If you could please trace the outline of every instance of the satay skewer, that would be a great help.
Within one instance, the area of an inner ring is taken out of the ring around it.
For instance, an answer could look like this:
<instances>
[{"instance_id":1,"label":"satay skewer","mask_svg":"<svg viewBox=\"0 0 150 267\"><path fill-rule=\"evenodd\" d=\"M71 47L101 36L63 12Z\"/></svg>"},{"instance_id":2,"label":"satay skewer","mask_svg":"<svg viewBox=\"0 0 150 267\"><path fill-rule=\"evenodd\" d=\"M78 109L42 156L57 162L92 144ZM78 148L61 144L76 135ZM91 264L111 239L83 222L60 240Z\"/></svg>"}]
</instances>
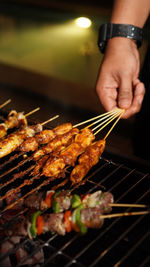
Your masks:
<instances>
[{"instance_id":1,"label":"satay skewer","mask_svg":"<svg viewBox=\"0 0 150 267\"><path fill-rule=\"evenodd\" d=\"M4 103L0 105L0 109L1 109L5 106L11 102L11 99L8 99L8 100L4 102Z\"/></svg>"},{"instance_id":2,"label":"satay skewer","mask_svg":"<svg viewBox=\"0 0 150 267\"><path fill-rule=\"evenodd\" d=\"M48 174L46 170L46 174L45 171L46 169L49 164L49 159L47 162L47 159L45 164L44 162L44 166L43 169L44 167L44 172L42 172L42 174L48 177L51 177L51 180L54 179L55 176L54 175L50 175L48 171ZM61 158L61 155L63 152L62 150L62 153L60 153L61 168L59 170L59 174L65 167L67 163L68 165L68 161L66 164L65 159L63 163L62 162L63 158ZM80 151L79 153L78 152L74 160L75 161L78 155L81 155L79 154L83 152ZM27 181L25 181L21 186L22 188L25 184L26 182L27 184ZM56 163L52 162L51 164L51 158L50 160L50 164L54 165ZM35 181L33 180L37 178L34 178L34 177L34 175L30 181ZM92 142L93 139L92 138L90 142ZM85 130L87 128L86 126ZM104 143L103 146L104 148ZM56 161L57 163L57 158ZM70 163L70 158L69 161ZM70 164L72 165L71 162ZM67 153L68 155L68 152ZM39 174L40 176L40 173ZM35 176L36 177L36 174Z\"/></svg>"},{"instance_id":3,"label":"satay skewer","mask_svg":"<svg viewBox=\"0 0 150 267\"><path fill-rule=\"evenodd\" d=\"M37 179L38 176L38 180L40 176L38 175L36 175L34 176L29 180L24 180L24 181L21 185L14 189L14 192L18 192L21 188L27 185L29 185L33 183L35 179ZM90 132L90 138L88 142L92 142L92 141L94 137L94 136L91 130L85 128L86 132L86 136L88 131L88 136L89 134ZM2 200L9 196L11 193L11 191L8 191L5 195L0 198L0 200ZM66 165L65 161L64 160L63 168L59 168L59 172L64 171L62 170L64 169ZM80 150L78 154L77 152L76 154L76 158L73 159L76 160L76 159L79 154L80 153L82 153L82 149L80 149ZM80 134L78 134L82 136L81 140L83 138L84 134L82 133ZM52 178L55 179L52 177L50 175L50 180L52 180ZM85 143L84 146L86 147L88 144ZM46 175L42 173L42 174L46 176ZM7 173L8 175L8 172Z\"/></svg>"},{"instance_id":4,"label":"satay skewer","mask_svg":"<svg viewBox=\"0 0 150 267\"><path fill-rule=\"evenodd\" d=\"M126 212L113 214L101 215L100 217L101 219L105 219L109 218L109 219L117 217L131 216L142 215L149 214L150 212L150 211L139 211L137 212Z\"/></svg>"},{"instance_id":5,"label":"satay skewer","mask_svg":"<svg viewBox=\"0 0 150 267\"><path fill-rule=\"evenodd\" d=\"M28 122L27 124L27 120L26 118L30 115L38 111L40 109L39 107L31 111L25 115L24 116L24 112L17 112L14 110L10 111L6 119L3 123L0 123L0 139L4 138L7 134L9 129L17 128L25 126L27 126Z\"/></svg>"},{"instance_id":6,"label":"satay skewer","mask_svg":"<svg viewBox=\"0 0 150 267\"><path fill-rule=\"evenodd\" d=\"M15 166L1 175L0 174L0 179L5 176L7 175L16 169L21 166L26 162L30 159L29 158L25 161L21 162L16 166ZM57 115L47 120L40 124L43 126L53 120L59 117L59 115ZM10 180L3 184L0 184L1 188L1 189L10 183L13 179ZM21 153L22 156L24 153ZM31 158L32 160L32 157Z\"/></svg>"},{"instance_id":7,"label":"satay skewer","mask_svg":"<svg viewBox=\"0 0 150 267\"><path fill-rule=\"evenodd\" d=\"M32 184L35 179L37 179L37 176L34 176L30 179L32 180L25 180L20 186L13 190L16 192L26 185L28 185ZM3 197L2 196L0 200L2 200L6 198L10 193L11 192L7 192ZM67 164L64 162L63 166L64 166ZM52 178L50 174L50 181L53 177ZM62 169L58 170L61 171L61 170ZM43 173L42 173L42 174L46 175ZM92 143L92 138L91 141ZM63 168L64 170L64 167ZM49 178L49 175L48 176Z\"/></svg>"},{"instance_id":8,"label":"satay skewer","mask_svg":"<svg viewBox=\"0 0 150 267\"><path fill-rule=\"evenodd\" d=\"M110 117L111 120L107 119L106 121L108 121L107 125L109 122L110 121L111 122L112 119L116 118L117 115L118 117L117 113L114 117L114 115ZM102 128L104 128L106 124L105 123L105 121L103 121L102 124L100 124L95 128L97 129L99 127L101 127L99 126L105 124ZM27 115L31 114L31 112L27 114ZM46 121L44 124L46 124L48 122ZM52 119L48 120L48 121L52 121L50 120ZM93 125L92 123L90 126ZM58 117L58 116L59 115L55 116ZM36 110L37 110L37 109L36 108ZM55 117L54 116L54 118L55 118ZM99 120L98 121L99 123ZM94 130L94 129L93 128L93 130Z\"/></svg>"}]
</instances>

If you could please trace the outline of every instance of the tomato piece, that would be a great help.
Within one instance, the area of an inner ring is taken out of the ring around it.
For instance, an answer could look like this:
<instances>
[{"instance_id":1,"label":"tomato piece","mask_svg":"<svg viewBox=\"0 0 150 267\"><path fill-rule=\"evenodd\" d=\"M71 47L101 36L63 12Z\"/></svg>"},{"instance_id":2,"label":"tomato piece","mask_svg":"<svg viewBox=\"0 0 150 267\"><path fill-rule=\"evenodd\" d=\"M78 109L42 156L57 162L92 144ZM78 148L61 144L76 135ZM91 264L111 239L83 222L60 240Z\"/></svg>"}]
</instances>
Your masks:
<instances>
[{"instance_id":1,"label":"tomato piece","mask_svg":"<svg viewBox=\"0 0 150 267\"><path fill-rule=\"evenodd\" d=\"M46 196L45 201L46 203L49 208L52 206L52 198L54 194L54 192L51 192Z\"/></svg>"},{"instance_id":2,"label":"tomato piece","mask_svg":"<svg viewBox=\"0 0 150 267\"><path fill-rule=\"evenodd\" d=\"M70 218L71 216L71 212L72 211L68 210L66 212L65 210L64 217L64 223L66 231L66 232L70 232L72 230L72 226Z\"/></svg>"},{"instance_id":3,"label":"tomato piece","mask_svg":"<svg viewBox=\"0 0 150 267\"><path fill-rule=\"evenodd\" d=\"M37 230L37 234L40 235L43 233L43 227L44 225L43 216L38 215L40 216L37 217L36 226Z\"/></svg>"}]
</instances>

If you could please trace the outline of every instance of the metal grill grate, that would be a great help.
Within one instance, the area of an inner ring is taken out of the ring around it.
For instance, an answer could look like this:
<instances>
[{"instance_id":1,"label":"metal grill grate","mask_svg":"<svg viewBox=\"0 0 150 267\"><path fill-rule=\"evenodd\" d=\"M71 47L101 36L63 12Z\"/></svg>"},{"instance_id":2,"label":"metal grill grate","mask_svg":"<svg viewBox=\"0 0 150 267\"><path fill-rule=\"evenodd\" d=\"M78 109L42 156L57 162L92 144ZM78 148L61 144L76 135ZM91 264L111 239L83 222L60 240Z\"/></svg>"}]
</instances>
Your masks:
<instances>
[{"instance_id":1,"label":"metal grill grate","mask_svg":"<svg viewBox=\"0 0 150 267\"><path fill-rule=\"evenodd\" d=\"M76 267L91 266L131 266L149 266L150 262L150 250L149 246L150 236L150 232L149 228L150 222L150 215L142 215L144 216L124 217L113 219L107 219L101 229L97 230L93 229L89 229L88 233L84 236L80 236L74 232L72 232L63 237L62 236L47 234L41 236L35 240L24 238L18 243L8 252L0 255L0 266L3 266L4 260L11 259L12 266L16 266L17 267L25 265L27 266L26 261L35 256L37 252L42 250L44 254L44 262L32 266L56 266L67 267L72 266ZM150 194L150 175L128 167L123 164L118 163L102 158L101 158L98 164L91 171L86 179L86 183L83 185L75 189L75 192L82 194L100 189L106 191L110 191L114 196L115 202L126 203L138 203L149 204ZM26 214L26 210L22 211L9 221L1 213L1 219L3 219L5 223L4 225L0 224L0 244L10 238L3 235L4 229L10 227L18 221L20 213ZM23 160L22 155L20 158L16 157L13 161L11 159L9 164L6 164L6 161L2 161L1 170L1 175L10 169L15 167L17 163ZM23 171L32 164L28 161L21 166L0 179L1 184L11 179L14 173ZM17 250L22 246L28 250L28 256L17 264L16 260L13 256ZM0 189L0 195L2 196L9 189L22 183L26 176L22 179L18 179L13 183L11 183L5 188ZM36 181L33 185L27 186L22 190L22 194L24 194L30 189L42 181ZM114 212L128 211L132 209L120 208L113 208ZM52 187L49 183L44 189L48 190Z\"/></svg>"}]
</instances>

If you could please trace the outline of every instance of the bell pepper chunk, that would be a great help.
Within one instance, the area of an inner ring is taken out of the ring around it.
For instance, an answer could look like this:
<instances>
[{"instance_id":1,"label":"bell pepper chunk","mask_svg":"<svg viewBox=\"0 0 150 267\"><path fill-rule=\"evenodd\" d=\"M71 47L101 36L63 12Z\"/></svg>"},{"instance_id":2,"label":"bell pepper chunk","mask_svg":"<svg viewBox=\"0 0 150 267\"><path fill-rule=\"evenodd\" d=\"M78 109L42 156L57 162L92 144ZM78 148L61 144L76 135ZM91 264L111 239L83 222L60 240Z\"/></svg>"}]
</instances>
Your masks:
<instances>
[{"instance_id":1,"label":"bell pepper chunk","mask_svg":"<svg viewBox=\"0 0 150 267\"><path fill-rule=\"evenodd\" d=\"M41 211L39 211L35 212L32 216L31 221L30 232L32 236L32 237L36 237L37 235L37 231L36 224L37 218L41 213Z\"/></svg>"}]
</instances>

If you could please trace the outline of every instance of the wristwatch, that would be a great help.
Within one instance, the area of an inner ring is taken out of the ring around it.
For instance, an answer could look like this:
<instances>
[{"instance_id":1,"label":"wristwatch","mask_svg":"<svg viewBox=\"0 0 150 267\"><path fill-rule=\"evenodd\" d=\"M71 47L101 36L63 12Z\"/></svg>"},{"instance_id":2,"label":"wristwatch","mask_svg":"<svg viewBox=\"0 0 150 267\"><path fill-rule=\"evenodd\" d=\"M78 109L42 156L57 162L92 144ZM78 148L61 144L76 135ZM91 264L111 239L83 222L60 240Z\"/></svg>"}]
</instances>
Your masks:
<instances>
[{"instance_id":1,"label":"wristwatch","mask_svg":"<svg viewBox=\"0 0 150 267\"><path fill-rule=\"evenodd\" d=\"M98 46L101 52L104 54L107 43L108 40L114 37L123 37L135 40L136 43L138 48L141 46L143 38L143 30L140 28L133 25L127 24L120 24L108 23L106 24L102 24L99 30L98 42Z\"/></svg>"}]
</instances>

